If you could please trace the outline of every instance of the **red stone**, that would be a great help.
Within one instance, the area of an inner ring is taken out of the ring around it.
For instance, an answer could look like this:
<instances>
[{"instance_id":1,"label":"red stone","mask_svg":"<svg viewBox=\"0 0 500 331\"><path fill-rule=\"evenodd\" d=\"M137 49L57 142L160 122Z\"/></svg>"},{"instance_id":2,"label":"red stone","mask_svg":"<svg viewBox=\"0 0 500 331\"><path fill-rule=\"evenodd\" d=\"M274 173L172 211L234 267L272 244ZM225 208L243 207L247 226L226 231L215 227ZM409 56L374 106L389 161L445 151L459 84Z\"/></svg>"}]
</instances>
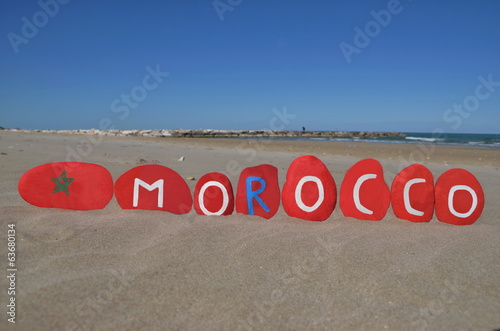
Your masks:
<instances>
[{"instance_id":1,"label":"red stone","mask_svg":"<svg viewBox=\"0 0 500 331\"><path fill-rule=\"evenodd\" d=\"M358 162L351 167L346 174L342 183L340 193L340 206L344 216L365 220L380 220L384 218L390 204L390 192L388 187L384 180L383 170L382 166L377 160L371 159L365 159Z\"/></svg>"},{"instance_id":2,"label":"red stone","mask_svg":"<svg viewBox=\"0 0 500 331\"><path fill-rule=\"evenodd\" d=\"M202 215L232 215L234 208L234 197L232 185L228 177L223 174L215 172L205 174L199 179L194 190L194 208L197 214Z\"/></svg>"},{"instance_id":3,"label":"red stone","mask_svg":"<svg viewBox=\"0 0 500 331\"><path fill-rule=\"evenodd\" d=\"M18 185L18 191L22 198L34 206L46 208L57 208L77 210L86 210L101 209L105 207L113 197L113 180L111 175L107 169L99 165L89 163L73 162L61 162L57 163L50 163L38 166L26 172L20 179Z\"/></svg>"},{"instance_id":4,"label":"red stone","mask_svg":"<svg viewBox=\"0 0 500 331\"><path fill-rule=\"evenodd\" d=\"M474 223L480 216L483 210L485 201L483 189L475 176L466 170L462 169L451 169L442 174L437 180L435 188L436 214L439 221L456 225L469 225Z\"/></svg>"},{"instance_id":5,"label":"red stone","mask_svg":"<svg viewBox=\"0 0 500 331\"><path fill-rule=\"evenodd\" d=\"M330 216L334 209L336 204L337 195L335 182L330 172L320 159L314 156L308 155L296 158L291 164L288 170L282 193L283 208L289 216L312 221L324 221Z\"/></svg>"},{"instance_id":6,"label":"red stone","mask_svg":"<svg viewBox=\"0 0 500 331\"><path fill-rule=\"evenodd\" d=\"M238 183L236 199L236 209L238 213L249 215L257 215L268 219L274 216L279 209L280 201L280 190L278 180L278 169L271 165L265 164L257 166L246 168L241 172Z\"/></svg>"},{"instance_id":7,"label":"red stone","mask_svg":"<svg viewBox=\"0 0 500 331\"><path fill-rule=\"evenodd\" d=\"M177 214L186 214L191 210L193 202L190 190L183 178L179 174L173 170L164 166L158 165L143 165L131 169L120 176L116 182L114 188L117 201L122 209L134 209L157 210L166 211Z\"/></svg>"},{"instance_id":8,"label":"red stone","mask_svg":"<svg viewBox=\"0 0 500 331\"><path fill-rule=\"evenodd\" d=\"M391 201L394 214L399 218L415 222L429 222L433 216L434 208L434 181L432 173L425 166L418 164L413 164L401 171L394 179L391 190Z\"/></svg>"}]
</instances>

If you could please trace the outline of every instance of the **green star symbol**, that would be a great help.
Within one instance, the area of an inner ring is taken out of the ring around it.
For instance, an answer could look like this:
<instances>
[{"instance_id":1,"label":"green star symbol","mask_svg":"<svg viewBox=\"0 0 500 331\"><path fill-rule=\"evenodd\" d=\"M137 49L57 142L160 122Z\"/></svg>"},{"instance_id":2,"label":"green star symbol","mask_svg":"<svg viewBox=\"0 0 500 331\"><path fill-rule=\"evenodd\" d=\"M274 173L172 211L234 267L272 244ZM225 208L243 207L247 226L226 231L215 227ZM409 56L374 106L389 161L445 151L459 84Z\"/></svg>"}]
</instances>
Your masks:
<instances>
[{"instance_id":1,"label":"green star symbol","mask_svg":"<svg viewBox=\"0 0 500 331\"><path fill-rule=\"evenodd\" d=\"M56 185L53 194L61 191L65 193L67 195L69 195L69 189L68 187L71 182L74 181L74 178L67 178L66 175L66 171L63 171L59 178L51 178L51 179Z\"/></svg>"}]
</instances>

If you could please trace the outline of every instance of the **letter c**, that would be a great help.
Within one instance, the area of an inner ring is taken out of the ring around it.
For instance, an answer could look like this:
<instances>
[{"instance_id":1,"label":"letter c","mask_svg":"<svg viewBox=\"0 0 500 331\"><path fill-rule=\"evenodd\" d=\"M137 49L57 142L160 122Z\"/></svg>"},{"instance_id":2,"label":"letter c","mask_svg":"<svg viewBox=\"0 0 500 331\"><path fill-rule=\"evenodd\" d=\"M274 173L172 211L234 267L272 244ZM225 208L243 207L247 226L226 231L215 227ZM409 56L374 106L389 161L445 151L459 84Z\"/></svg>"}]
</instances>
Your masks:
<instances>
[{"instance_id":1,"label":"letter c","mask_svg":"<svg viewBox=\"0 0 500 331\"><path fill-rule=\"evenodd\" d=\"M353 194L353 198L356 208L363 213L371 215L373 214L373 211L368 209L361 204L359 194L360 188L361 186L366 180L378 178L376 174L366 174L360 177L359 177L354 187Z\"/></svg>"},{"instance_id":2,"label":"letter c","mask_svg":"<svg viewBox=\"0 0 500 331\"><path fill-rule=\"evenodd\" d=\"M409 192L412 185L418 183L425 183L426 181L425 179L421 178L414 178L406 183L404 187L404 193L403 191L404 201L404 205L409 214L417 216L423 216L424 212L414 209L411 205L409 196Z\"/></svg>"}]
</instances>

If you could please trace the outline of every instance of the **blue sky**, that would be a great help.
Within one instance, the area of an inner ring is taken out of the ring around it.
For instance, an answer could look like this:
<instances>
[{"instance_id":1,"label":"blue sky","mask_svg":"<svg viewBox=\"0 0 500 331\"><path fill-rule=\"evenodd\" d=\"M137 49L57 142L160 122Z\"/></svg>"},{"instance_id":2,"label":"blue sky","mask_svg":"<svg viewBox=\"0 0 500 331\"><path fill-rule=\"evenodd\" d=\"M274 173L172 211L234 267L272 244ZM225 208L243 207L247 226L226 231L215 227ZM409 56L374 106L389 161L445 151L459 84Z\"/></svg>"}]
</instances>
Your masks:
<instances>
[{"instance_id":1,"label":"blue sky","mask_svg":"<svg viewBox=\"0 0 500 331\"><path fill-rule=\"evenodd\" d=\"M61 0L34 1L4 1L0 13L0 126L36 129L77 129L113 127L120 129L144 129L163 128L268 129L277 111L294 115L282 128L290 130L342 130L431 132L437 128L452 133L500 133L500 85L500 55L500 1L426 1L422 0L380 1L268 1L260 0L127 1ZM481 77L494 82L478 89ZM156 79L149 77L151 70L163 72ZM351 51L356 47L356 51L346 57L341 46Z\"/></svg>"}]
</instances>

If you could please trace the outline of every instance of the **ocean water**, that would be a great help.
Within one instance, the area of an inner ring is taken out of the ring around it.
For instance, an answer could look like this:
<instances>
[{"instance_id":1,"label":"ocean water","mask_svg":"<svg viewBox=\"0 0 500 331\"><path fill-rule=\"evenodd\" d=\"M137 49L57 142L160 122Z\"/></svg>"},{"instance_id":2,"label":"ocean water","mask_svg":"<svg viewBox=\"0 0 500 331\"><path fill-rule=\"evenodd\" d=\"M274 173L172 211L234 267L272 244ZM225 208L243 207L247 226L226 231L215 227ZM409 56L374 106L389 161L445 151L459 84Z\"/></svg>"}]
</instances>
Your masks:
<instances>
[{"instance_id":1,"label":"ocean water","mask_svg":"<svg viewBox=\"0 0 500 331\"><path fill-rule=\"evenodd\" d=\"M471 134L449 133L440 133L438 134L428 133L404 132L405 137L368 137L364 138L356 137L331 137L303 138L299 137L281 138L271 138L269 139L292 140L333 141L347 141L354 142L358 141L375 143L379 142L392 143L417 144L457 145L462 146L471 146L493 148L500 148L500 134Z\"/></svg>"},{"instance_id":2,"label":"ocean water","mask_svg":"<svg viewBox=\"0 0 500 331\"><path fill-rule=\"evenodd\" d=\"M403 138L407 141L414 141L420 143L442 144L451 145L456 145L475 146L495 148L500 148L500 134L468 134L450 133L446 134L418 133L405 133L406 137Z\"/></svg>"}]
</instances>

